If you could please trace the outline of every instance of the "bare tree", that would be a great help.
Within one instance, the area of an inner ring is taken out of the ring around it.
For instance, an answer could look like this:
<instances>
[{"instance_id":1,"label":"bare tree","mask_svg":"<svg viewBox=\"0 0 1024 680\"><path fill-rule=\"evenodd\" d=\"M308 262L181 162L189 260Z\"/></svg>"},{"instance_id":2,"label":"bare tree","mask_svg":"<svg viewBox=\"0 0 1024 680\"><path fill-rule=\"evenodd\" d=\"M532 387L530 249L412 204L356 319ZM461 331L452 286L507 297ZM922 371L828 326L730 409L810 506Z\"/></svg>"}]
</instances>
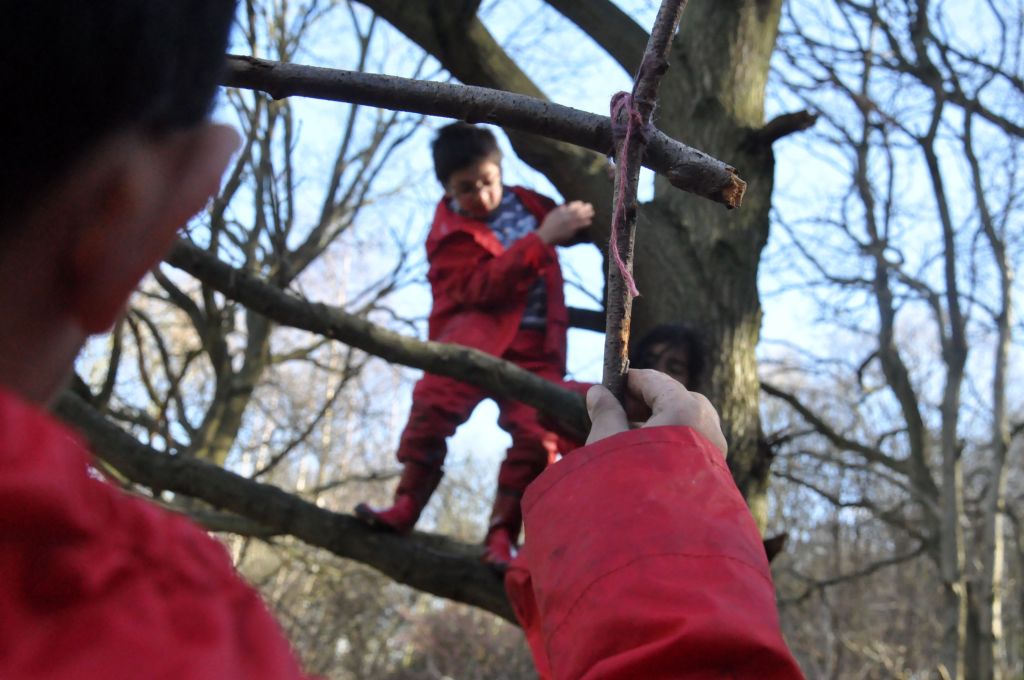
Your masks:
<instances>
[{"instance_id":1,"label":"bare tree","mask_svg":"<svg viewBox=\"0 0 1024 680\"><path fill-rule=\"evenodd\" d=\"M975 2L969 14L985 28L986 44L971 44L975 34L958 26L958 8L915 1L859 3L841 0L822 6L789 5L778 73L790 93L819 114L818 152L844 180L828 215L784 219L791 255L804 261L804 283L817 292L843 341L832 344L832 353L858 344L860 355L854 362L829 352L836 381L827 386L807 378L802 389L785 388L772 380L764 391L786 403L811 428L792 438L788 454L804 460L804 470L789 466L788 476L836 507L856 507L910 537L935 566L941 583L941 635L937 667L944 677L1004 678L1010 671L1001 621L1004 590L1006 478L1011 441L1010 415L1020 406L1008 402L1008 362L1014 330L1014 274L1020 253L1014 226L1022 216L1017 190L1022 176L1020 29L1021 7ZM852 494L822 482L821 463L837 475L856 470L877 481ZM810 392L825 387L834 397L808 400Z\"/></svg>"},{"instance_id":2,"label":"bare tree","mask_svg":"<svg viewBox=\"0 0 1024 680\"><path fill-rule=\"evenodd\" d=\"M266 368L274 364L271 337L276 323L303 329L389 359L451 375L561 414L579 429L585 417L579 398L489 357L461 348L425 345L366 322L367 313L392 284L375 287L368 303L333 308L303 301L303 276L332 241L345 234L379 163L403 138L400 115L377 112L378 134L357 150L344 134L318 220L304 226L295 181L301 173L290 155L298 133L290 102L232 93L248 138L222 197L168 261L198 277L199 285L168 271L158 274L150 296L177 306L178 327L193 326L195 343L167 373L172 378L148 391L149 402L176 408L121 407L136 391L103 389L114 380L95 375L79 395L131 426L150 447L126 439L71 396L62 403L61 414L86 428L102 456L122 474L151 489L199 498L260 523L249 530L258 535L282 532L374 566L402 582L511 616L498 583L473 561L475 549L442 541L448 553L437 552L438 538L422 536L410 542L369 534L345 517L203 463L222 464L241 438L261 448L244 422L254 394L274 377ZM637 305L638 333L660 321L685 319L705 325L718 354L710 389L731 428L733 471L755 509L762 508L767 467L757 446L757 393L753 359L759 315L755 284L758 255L766 237L773 140L800 126L778 121L762 129L763 89L781 3L746 2L728 6L695 5L669 58L670 98L663 99L655 123L670 132L686 129L690 140L738 158L760 181L752 205L731 213L704 199L680 203L678 188L659 184L656 202L643 209L650 219L636 261L640 276L692 277L665 285L703 287L723 295L712 303L666 294ZM363 3L414 40L459 80L543 96L488 34L471 3L433 2L425 15L406 3ZM522 157L548 174L564 194L608 206L609 184L601 154L513 132L512 139ZM267 6L247 2L242 23L249 53L285 64L301 49L298 37L330 6L312 2ZM596 42L629 71L636 68L648 35L610 2L591 15L577 15L571 6L554 8L594 33ZM669 137L655 132L646 161L662 169L673 184L700 176L710 156L676 146L677 159L664 154ZM314 337L306 349L289 347L283 357L316 366L325 343ZM379 20L346 3L364 47ZM300 447L291 441L278 442L266 460L278 463ZM732 169L712 157L714 172L736 187ZM602 25L624 17L626 30L611 38ZM343 366L359 369L364 354L346 351ZM716 201L736 203L739 193L711 191ZM355 165L363 171L346 186L344 169ZM550 133L577 140L578 125ZM332 409L325 403L306 412L315 420ZM424 569L413 575L405 566L411 558L422 562ZM596 133L584 133L596 140L609 129L606 116ZM662 267L666 253L687 266ZM112 342L111 357L123 355L123 341ZM315 426L298 428L301 438L318 431ZM710 108L693 108L694 101L718 102ZM191 374L199 390L183 387ZM139 371L155 372L142 360ZM242 199L251 206L234 212ZM202 391L211 382L213 395ZM277 436L284 428L268 427Z\"/></svg>"}]
</instances>

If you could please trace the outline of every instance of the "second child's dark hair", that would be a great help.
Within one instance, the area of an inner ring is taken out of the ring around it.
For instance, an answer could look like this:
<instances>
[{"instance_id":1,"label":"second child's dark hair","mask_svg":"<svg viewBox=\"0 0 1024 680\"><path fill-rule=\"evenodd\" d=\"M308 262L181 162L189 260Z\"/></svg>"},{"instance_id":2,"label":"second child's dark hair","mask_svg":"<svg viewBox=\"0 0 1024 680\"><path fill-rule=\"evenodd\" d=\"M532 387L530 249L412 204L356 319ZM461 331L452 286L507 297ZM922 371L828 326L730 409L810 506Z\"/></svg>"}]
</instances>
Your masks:
<instances>
[{"instance_id":1,"label":"second child's dark hair","mask_svg":"<svg viewBox=\"0 0 1024 680\"><path fill-rule=\"evenodd\" d=\"M490 160L500 164L502 156L495 137L488 129L462 122L456 122L440 128L433 142L432 149L436 175L442 185L446 185L452 174L483 160Z\"/></svg>"},{"instance_id":2,"label":"second child's dark hair","mask_svg":"<svg viewBox=\"0 0 1024 680\"><path fill-rule=\"evenodd\" d=\"M42 0L6 3L3 18L8 29L0 46L0 88L5 98L5 118L0 136L0 219L17 217L33 200L93 146L109 135L124 129L159 134L196 125L207 116L224 67L224 56L236 0Z\"/></svg>"}]
</instances>

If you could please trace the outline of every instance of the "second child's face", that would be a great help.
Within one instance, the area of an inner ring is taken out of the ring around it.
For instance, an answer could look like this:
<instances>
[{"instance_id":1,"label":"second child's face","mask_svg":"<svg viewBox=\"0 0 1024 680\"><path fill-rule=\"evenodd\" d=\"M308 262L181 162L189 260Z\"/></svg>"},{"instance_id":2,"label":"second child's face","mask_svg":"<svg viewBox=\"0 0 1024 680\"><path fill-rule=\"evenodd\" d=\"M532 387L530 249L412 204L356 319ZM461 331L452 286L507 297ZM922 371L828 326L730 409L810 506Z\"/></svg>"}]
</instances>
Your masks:
<instances>
[{"instance_id":1,"label":"second child's face","mask_svg":"<svg viewBox=\"0 0 1024 680\"><path fill-rule=\"evenodd\" d=\"M650 367L670 376L689 389L695 389L690 380L689 359L685 349L664 342L654 344L651 349L651 354L655 357L654 364Z\"/></svg>"},{"instance_id":2,"label":"second child's face","mask_svg":"<svg viewBox=\"0 0 1024 680\"><path fill-rule=\"evenodd\" d=\"M472 217L482 219L491 214L500 204L502 197L501 169L498 163L485 159L453 173L445 187L447 195L455 199L461 211Z\"/></svg>"}]
</instances>

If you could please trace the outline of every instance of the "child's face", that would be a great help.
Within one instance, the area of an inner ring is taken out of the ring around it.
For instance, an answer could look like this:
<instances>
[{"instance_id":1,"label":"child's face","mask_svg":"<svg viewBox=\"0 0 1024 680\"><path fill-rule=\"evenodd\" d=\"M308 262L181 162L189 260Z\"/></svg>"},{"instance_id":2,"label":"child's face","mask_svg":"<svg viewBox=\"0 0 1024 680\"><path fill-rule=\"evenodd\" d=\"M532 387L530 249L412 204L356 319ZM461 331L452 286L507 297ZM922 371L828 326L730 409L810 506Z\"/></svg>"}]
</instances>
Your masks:
<instances>
[{"instance_id":1,"label":"child's face","mask_svg":"<svg viewBox=\"0 0 1024 680\"><path fill-rule=\"evenodd\" d=\"M653 344L651 348L651 353L655 358L654 363L650 368L660 371L670 376L685 386L689 389L695 387L690 382L689 360L686 350L680 347L674 346L667 342Z\"/></svg>"},{"instance_id":2,"label":"child's face","mask_svg":"<svg viewBox=\"0 0 1024 680\"><path fill-rule=\"evenodd\" d=\"M474 218L485 218L497 208L502 198L501 169L499 163L485 159L452 173L445 187L446 195L455 199L461 211Z\"/></svg>"}]
</instances>

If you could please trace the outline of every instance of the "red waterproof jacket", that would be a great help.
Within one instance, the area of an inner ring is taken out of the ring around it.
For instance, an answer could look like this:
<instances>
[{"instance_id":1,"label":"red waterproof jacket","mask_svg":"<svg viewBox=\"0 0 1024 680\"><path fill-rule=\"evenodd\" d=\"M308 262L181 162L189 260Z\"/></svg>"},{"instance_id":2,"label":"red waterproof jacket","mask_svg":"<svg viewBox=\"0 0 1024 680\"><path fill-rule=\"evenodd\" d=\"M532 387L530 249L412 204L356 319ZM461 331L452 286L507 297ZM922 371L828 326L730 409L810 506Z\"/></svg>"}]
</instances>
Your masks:
<instances>
[{"instance_id":1,"label":"red waterproof jacket","mask_svg":"<svg viewBox=\"0 0 1024 680\"><path fill-rule=\"evenodd\" d=\"M540 277L546 282L547 308L545 350L555 354L564 374L568 317L563 291L563 280L555 248L546 244L534 233L520 239L506 249L485 222L463 216L451 210L445 198L437 205L431 231L425 244L430 265L428 276L433 291L433 305L429 320L429 340L460 344L501 356L510 345L518 330L530 288ZM522 187L510 187L540 223L555 205L553 201Z\"/></svg>"},{"instance_id":2,"label":"red waterproof jacket","mask_svg":"<svg viewBox=\"0 0 1024 680\"><path fill-rule=\"evenodd\" d=\"M607 680L628 678L721 680L737 678L784 680L804 678L781 636L769 567L756 526L731 477L720 452L689 427L657 427L621 433L578 450L551 466L529 487L523 499L526 533L525 547L506 575L506 587L543 678Z\"/></svg>"},{"instance_id":3,"label":"red waterproof jacket","mask_svg":"<svg viewBox=\"0 0 1024 680\"><path fill-rule=\"evenodd\" d=\"M116 680L134 678L206 680L257 679L289 680L303 677L279 627L255 591L238 578L223 547L189 521L126 494L86 471L90 457L74 435L46 414L0 390L0 677L4 680Z\"/></svg>"}]
</instances>

